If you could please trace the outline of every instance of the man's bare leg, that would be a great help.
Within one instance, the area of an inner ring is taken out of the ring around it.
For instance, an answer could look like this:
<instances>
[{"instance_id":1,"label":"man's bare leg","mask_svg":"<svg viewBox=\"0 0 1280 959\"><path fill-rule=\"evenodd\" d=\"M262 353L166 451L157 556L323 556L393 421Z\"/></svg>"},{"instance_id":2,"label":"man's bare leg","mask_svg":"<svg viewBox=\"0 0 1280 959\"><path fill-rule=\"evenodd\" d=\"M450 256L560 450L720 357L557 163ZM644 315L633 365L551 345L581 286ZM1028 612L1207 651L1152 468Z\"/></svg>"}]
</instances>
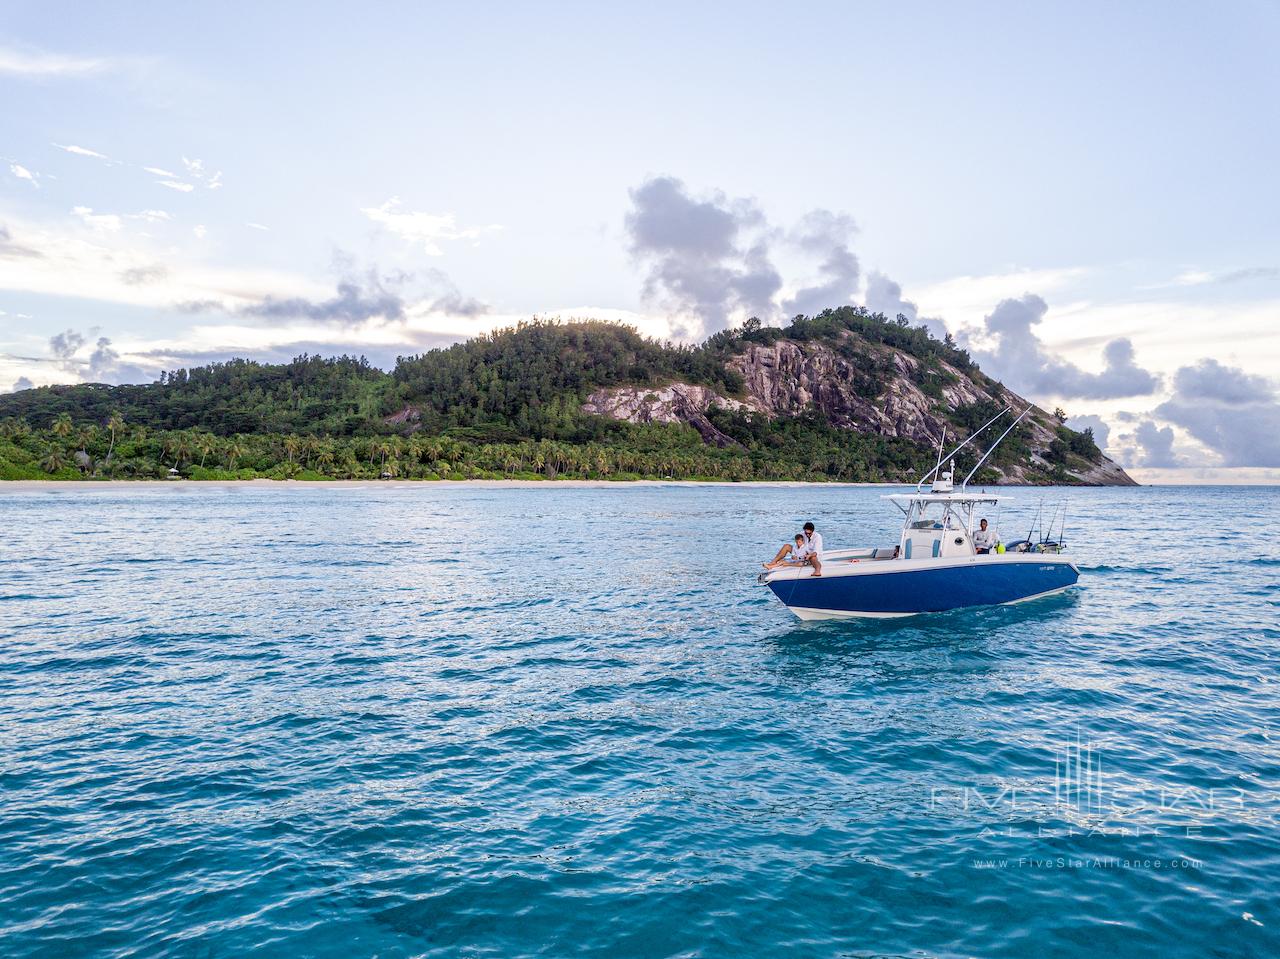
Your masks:
<instances>
[{"instance_id":1,"label":"man's bare leg","mask_svg":"<svg viewBox=\"0 0 1280 959\"><path fill-rule=\"evenodd\" d=\"M815 571L813 575L819 577L823 574L821 573L822 565L820 559L815 555L810 555L808 559L809 564L814 567Z\"/></svg>"},{"instance_id":2,"label":"man's bare leg","mask_svg":"<svg viewBox=\"0 0 1280 959\"><path fill-rule=\"evenodd\" d=\"M781 565L786 556L790 553L793 548L790 544L784 544L772 561L768 562L762 564L764 568L771 569Z\"/></svg>"}]
</instances>

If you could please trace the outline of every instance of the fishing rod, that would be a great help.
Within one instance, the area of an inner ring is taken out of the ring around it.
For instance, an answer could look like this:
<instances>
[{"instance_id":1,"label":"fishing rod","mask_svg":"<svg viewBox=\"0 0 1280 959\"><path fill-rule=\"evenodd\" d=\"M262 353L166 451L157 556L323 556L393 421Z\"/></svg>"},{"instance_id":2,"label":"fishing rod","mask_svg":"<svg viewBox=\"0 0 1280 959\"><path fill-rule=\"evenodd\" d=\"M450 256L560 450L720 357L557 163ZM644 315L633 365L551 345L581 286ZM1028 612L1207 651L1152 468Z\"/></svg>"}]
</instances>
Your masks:
<instances>
[{"instance_id":1,"label":"fishing rod","mask_svg":"<svg viewBox=\"0 0 1280 959\"><path fill-rule=\"evenodd\" d=\"M917 493L921 490L924 483L932 477L936 476L939 471L942 462L950 460L1005 413L1010 411L1011 407L1006 405L1002 410L976 430L966 439L945 456L939 456L937 465L929 472L923 475L917 484ZM942 441L945 442L945 427ZM940 451L943 446L940 442Z\"/></svg>"},{"instance_id":2,"label":"fishing rod","mask_svg":"<svg viewBox=\"0 0 1280 959\"><path fill-rule=\"evenodd\" d=\"M961 484L961 489L966 488L969 481L976 473L986 460L994 451L1003 440L1019 423L1030 411L1033 408L1029 405L997 439L966 476Z\"/></svg>"}]
</instances>

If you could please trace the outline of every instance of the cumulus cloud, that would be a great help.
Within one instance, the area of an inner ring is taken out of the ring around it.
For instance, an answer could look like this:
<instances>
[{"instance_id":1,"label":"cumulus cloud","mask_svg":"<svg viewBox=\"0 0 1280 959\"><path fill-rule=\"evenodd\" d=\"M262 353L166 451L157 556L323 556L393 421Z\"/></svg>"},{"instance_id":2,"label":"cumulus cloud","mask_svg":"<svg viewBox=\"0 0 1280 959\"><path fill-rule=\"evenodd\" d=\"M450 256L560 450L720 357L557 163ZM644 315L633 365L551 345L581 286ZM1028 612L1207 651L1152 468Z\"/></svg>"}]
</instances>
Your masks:
<instances>
[{"instance_id":1,"label":"cumulus cloud","mask_svg":"<svg viewBox=\"0 0 1280 959\"><path fill-rule=\"evenodd\" d=\"M87 379L92 382L119 383L145 382L155 378L157 372L135 364L122 362L120 355L112 346L112 341L106 337L99 337L83 371Z\"/></svg>"},{"instance_id":2,"label":"cumulus cloud","mask_svg":"<svg viewBox=\"0 0 1280 959\"><path fill-rule=\"evenodd\" d=\"M904 316L912 326L924 325L932 335L939 339L944 339L948 332L942 318L930 317L921 317L916 303L903 297L901 286L881 272L873 271L868 275L867 285L864 297L865 306L871 311L881 313L892 319L900 315Z\"/></svg>"},{"instance_id":3,"label":"cumulus cloud","mask_svg":"<svg viewBox=\"0 0 1280 959\"><path fill-rule=\"evenodd\" d=\"M824 309L847 305L858 291L860 278L860 264L850 246L850 241L857 228L851 217L821 209L815 209L804 216L792 234L792 241L805 252L821 258L819 266L822 282L802 289L782 304L788 315L820 313Z\"/></svg>"},{"instance_id":4,"label":"cumulus cloud","mask_svg":"<svg viewBox=\"0 0 1280 959\"><path fill-rule=\"evenodd\" d=\"M761 235L767 227L763 215L750 200L731 200L717 192L699 200L691 195L680 180L670 177L655 177L631 191L632 208L624 220L633 257L648 268L644 284L645 298L662 301L674 311L698 319L701 334L723 328L734 311L771 318L777 311L772 301L783 283L771 261L765 235Z\"/></svg>"},{"instance_id":5,"label":"cumulus cloud","mask_svg":"<svg viewBox=\"0 0 1280 959\"><path fill-rule=\"evenodd\" d=\"M63 371L90 382L121 383L145 382L155 378L156 371L130 362L123 361L119 352L114 348L110 339L104 336L98 336L86 358L81 356L83 349L89 345L89 338L72 328L49 338L49 350L54 364Z\"/></svg>"},{"instance_id":6,"label":"cumulus cloud","mask_svg":"<svg viewBox=\"0 0 1280 959\"><path fill-rule=\"evenodd\" d=\"M457 224L455 215L451 213L436 214L401 210L401 201L399 197L393 197L380 206L360 209L362 213L368 218L404 240L421 246L425 253L431 256L443 256L442 242L464 239L478 240L485 232L503 229L500 225L461 228Z\"/></svg>"},{"instance_id":7,"label":"cumulus cloud","mask_svg":"<svg viewBox=\"0 0 1280 959\"><path fill-rule=\"evenodd\" d=\"M1073 430L1080 432L1091 430L1095 442L1101 450L1106 451L1109 445L1110 431L1109 425L1098 415L1089 414L1070 417L1066 422L1066 426Z\"/></svg>"},{"instance_id":8,"label":"cumulus cloud","mask_svg":"<svg viewBox=\"0 0 1280 959\"><path fill-rule=\"evenodd\" d=\"M1040 296L1028 293L1019 298L1002 300L984 320L985 346L975 343L972 337L966 337L966 345L985 371L1017 391L1039 396L1090 399L1108 399L1152 394L1160 387L1159 377L1137 365L1131 340L1124 338L1112 339L1103 350L1105 365L1102 373L1090 373L1049 353L1033 329L1044 319L1048 306Z\"/></svg>"},{"instance_id":9,"label":"cumulus cloud","mask_svg":"<svg viewBox=\"0 0 1280 959\"><path fill-rule=\"evenodd\" d=\"M55 358L64 362L71 360L86 342L85 337L74 329L69 329L50 338L49 343L49 349Z\"/></svg>"},{"instance_id":10,"label":"cumulus cloud","mask_svg":"<svg viewBox=\"0 0 1280 959\"><path fill-rule=\"evenodd\" d=\"M1263 377L1249 374L1240 369L1226 366L1213 359L1205 359L1196 364L1180 368L1175 374L1173 395L1154 410L1156 416L1180 427L1221 458L1223 466L1280 467L1280 405L1274 384Z\"/></svg>"},{"instance_id":11,"label":"cumulus cloud","mask_svg":"<svg viewBox=\"0 0 1280 959\"><path fill-rule=\"evenodd\" d=\"M1149 419L1139 424L1134 434L1134 438L1139 448L1139 455L1134 465L1145 467L1176 467L1182 465L1180 460L1173 452L1174 433L1170 427L1159 427Z\"/></svg>"}]
</instances>

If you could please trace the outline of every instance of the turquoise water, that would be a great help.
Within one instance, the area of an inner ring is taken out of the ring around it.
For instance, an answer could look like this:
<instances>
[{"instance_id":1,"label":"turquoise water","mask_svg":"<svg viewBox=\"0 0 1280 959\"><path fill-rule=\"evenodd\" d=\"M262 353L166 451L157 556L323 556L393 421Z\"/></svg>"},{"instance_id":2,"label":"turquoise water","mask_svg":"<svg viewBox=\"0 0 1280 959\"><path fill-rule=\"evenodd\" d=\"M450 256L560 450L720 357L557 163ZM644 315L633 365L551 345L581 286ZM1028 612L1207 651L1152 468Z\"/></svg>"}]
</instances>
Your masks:
<instances>
[{"instance_id":1,"label":"turquoise water","mask_svg":"<svg viewBox=\"0 0 1280 959\"><path fill-rule=\"evenodd\" d=\"M685 486L498 490L465 487L229 489L183 486L0 492L0 952L3 956L839 956L1275 955L1280 952L1280 802L1280 541L1280 489L1018 490L1000 518L1006 539L1019 538L1041 496L1068 501L1067 532L1083 574L1078 591L1041 602L876 625L800 624L754 581L757 564L810 517L833 546L892 544L897 527L878 490Z\"/></svg>"}]
</instances>

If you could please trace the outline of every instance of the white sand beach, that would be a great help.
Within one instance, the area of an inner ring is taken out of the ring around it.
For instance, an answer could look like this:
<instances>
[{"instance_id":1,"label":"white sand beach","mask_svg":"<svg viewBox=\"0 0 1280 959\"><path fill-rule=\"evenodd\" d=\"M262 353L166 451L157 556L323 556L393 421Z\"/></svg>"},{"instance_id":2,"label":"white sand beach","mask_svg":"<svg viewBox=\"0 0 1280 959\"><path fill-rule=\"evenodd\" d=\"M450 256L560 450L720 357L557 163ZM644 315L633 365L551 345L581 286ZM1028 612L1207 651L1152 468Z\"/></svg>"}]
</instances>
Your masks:
<instances>
[{"instance_id":1,"label":"white sand beach","mask_svg":"<svg viewBox=\"0 0 1280 959\"><path fill-rule=\"evenodd\" d=\"M250 480L16 480L0 482L0 492L75 490L121 488L158 488L181 489L220 488L288 490L308 487L339 488L415 489L428 488L556 489L571 488L624 488L641 486L758 487L873 487L896 488L905 484L778 481L749 481L635 480L484 480L277 480L259 478Z\"/></svg>"}]
</instances>

